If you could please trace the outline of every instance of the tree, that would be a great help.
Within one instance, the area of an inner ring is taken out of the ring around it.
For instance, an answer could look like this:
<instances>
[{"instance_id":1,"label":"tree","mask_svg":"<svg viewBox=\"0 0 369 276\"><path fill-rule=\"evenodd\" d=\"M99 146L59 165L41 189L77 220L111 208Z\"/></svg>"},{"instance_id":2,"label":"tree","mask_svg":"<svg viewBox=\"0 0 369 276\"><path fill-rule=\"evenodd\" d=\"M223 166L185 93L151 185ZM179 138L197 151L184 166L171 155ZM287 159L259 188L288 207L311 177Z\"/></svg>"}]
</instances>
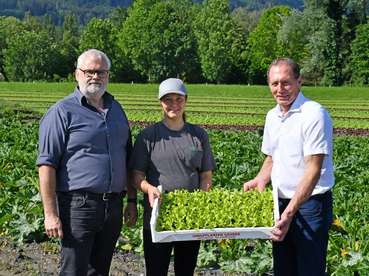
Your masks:
<instances>
[{"instance_id":1,"label":"tree","mask_svg":"<svg viewBox=\"0 0 369 276\"><path fill-rule=\"evenodd\" d=\"M61 41L58 45L58 49L59 55L58 60L58 64L54 71L59 77L72 79L72 74L74 70L75 63L78 56L79 40L79 30L78 23L76 18L73 14L69 14L64 17L64 21L62 31L62 37Z\"/></svg>"},{"instance_id":2,"label":"tree","mask_svg":"<svg viewBox=\"0 0 369 276\"><path fill-rule=\"evenodd\" d=\"M53 76L53 68L55 68L55 59L56 53L55 44L49 34L43 31L38 33L30 31L23 31L14 35L8 42L8 46L4 53L4 70L8 79L12 81L22 81L45 80L50 80Z\"/></svg>"},{"instance_id":3,"label":"tree","mask_svg":"<svg viewBox=\"0 0 369 276\"><path fill-rule=\"evenodd\" d=\"M0 73L4 74L4 56L3 56L5 51L8 47L8 41L16 34L26 29L23 23L19 20L14 17L5 17L1 16L0 19Z\"/></svg>"},{"instance_id":4,"label":"tree","mask_svg":"<svg viewBox=\"0 0 369 276\"><path fill-rule=\"evenodd\" d=\"M246 36L248 36L251 31L255 28L261 15L261 11L250 11L243 7L239 7L232 11L231 15L234 21L240 26L241 26L243 31Z\"/></svg>"},{"instance_id":5,"label":"tree","mask_svg":"<svg viewBox=\"0 0 369 276\"><path fill-rule=\"evenodd\" d=\"M277 41L281 44L285 46L285 55L293 59L298 63L301 63L308 54L307 45L309 41L308 37L307 28L307 19L304 13L300 11L296 10L292 10L290 15L282 18L282 25L278 32Z\"/></svg>"},{"instance_id":6,"label":"tree","mask_svg":"<svg viewBox=\"0 0 369 276\"><path fill-rule=\"evenodd\" d=\"M355 29L357 25L366 21L367 0L326 0L322 1L310 0L305 0L305 4L304 15L306 15L305 26L304 26L306 34L309 38L309 43L308 47L315 50L315 55L319 55L319 62L322 66L320 84L327 85L340 85L351 78L351 72L349 67L351 54L351 43L355 36ZM306 26L310 21L316 26L309 31ZM318 58L311 57L311 61L305 64L312 65ZM313 69L308 71L317 73L313 68L317 66L309 66Z\"/></svg>"},{"instance_id":7,"label":"tree","mask_svg":"<svg viewBox=\"0 0 369 276\"><path fill-rule=\"evenodd\" d=\"M200 58L201 66L204 77L210 81L219 83L234 80L242 81L244 68L246 39L241 27L235 23L230 14L227 0L210 0L205 1L201 9L197 14L194 24L194 28L198 46L198 54Z\"/></svg>"},{"instance_id":8,"label":"tree","mask_svg":"<svg viewBox=\"0 0 369 276\"><path fill-rule=\"evenodd\" d=\"M303 12L297 11L293 11L290 16L283 18L283 23L278 33L278 40L283 45L285 45L285 51L286 55L292 58L301 65L303 75L306 82L316 84L326 81L325 75L326 69L326 61L329 54L328 49L328 45L334 46L335 41L332 39L334 24L333 20L327 17L323 9L310 6L306 8Z\"/></svg>"},{"instance_id":9,"label":"tree","mask_svg":"<svg viewBox=\"0 0 369 276\"><path fill-rule=\"evenodd\" d=\"M114 9L113 9L109 16L109 18L114 25L115 26L118 28L121 28L128 15L128 12L127 8L116 8Z\"/></svg>"},{"instance_id":10,"label":"tree","mask_svg":"<svg viewBox=\"0 0 369 276\"><path fill-rule=\"evenodd\" d=\"M159 1L137 0L129 10L128 17L124 23L122 32L120 34L119 44L124 53L130 58L135 68L143 75L147 76L148 80L152 82L157 82L169 77L179 77L188 81L193 81L199 78L196 72L197 60L195 38L191 26L191 22L192 16L190 12L190 2L185 0L177 1L172 0L168 1Z\"/></svg>"},{"instance_id":11,"label":"tree","mask_svg":"<svg viewBox=\"0 0 369 276\"><path fill-rule=\"evenodd\" d=\"M87 25L84 29L81 36L80 41L79 47L81 52L91 48L95 48L100 50L106 53L110 59L112 64L110 74L110 79L113 81L130 81L138 77L136 72L132 71L132 66L127 58L119 47L118 44L118 28L113 23L110 19L101 19L93 18Z\"/></svg>"},{"instance_id":12,"label":"tree","mask_svg":"<svg viewBox=\"0 0 369 276\"><path fill-rule=\"evenodd\" d=\"M249 58L249 81L253 83L266 83L266 72L270 64L275 58L287 55L286 45L277 42L277 35L282 25L283 19L291 14L291 10L287 7L283 6L278 6L265 10L260 19L255 29L250 33L247 45Z\"/></svg>"},{"instance_id":13,"label":"tree","mask_svg":"<svg viewBox=\"0 0 369 276\"><path fill-rule=\"evenodd\" d=\"M369 46L368 48L369 42L369 24L363 24L358 26L356 33L356 37L352 43L352 53L350 66L352 71L352 79L355 84L364 85L362 84L369 85Z\"/></svg>"}]
</instances>

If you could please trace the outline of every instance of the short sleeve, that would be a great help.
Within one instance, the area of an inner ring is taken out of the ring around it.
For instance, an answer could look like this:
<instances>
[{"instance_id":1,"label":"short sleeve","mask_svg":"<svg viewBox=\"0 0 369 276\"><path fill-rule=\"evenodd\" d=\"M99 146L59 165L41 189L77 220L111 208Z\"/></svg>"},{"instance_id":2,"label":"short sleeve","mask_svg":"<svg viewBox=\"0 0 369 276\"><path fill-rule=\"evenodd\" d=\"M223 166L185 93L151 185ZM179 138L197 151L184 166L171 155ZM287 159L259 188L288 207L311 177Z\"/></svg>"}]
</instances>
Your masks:
<instances>
[{"instance_id":1,"label":"short sleeve","mask_svg":"<svg viewBox=\"0 0 369 276\"><path fill-rule=\"evenodd\" d=\"M268 113L265 124L263 134L262 144L261 151L266 155L272 156L272 150L271 145L272 143L270 138L269 121L270 123L269 113Z\"/></svg>"},{"instance_id":2,"label":"short sleeve","mask_svg":"<svg viewBox=\"0 0 369 276\"><path fill-rule=\"evenodd\" d=\"M131 153L129 161L129 169L133 170L137 170L142 172L146 172L148 168L149 162L149 158L150 158L147 146L145 140L147 141L144 137L144 132L141 132L137 137L133 147L132 153Z\"/></svg>"},{"instance_id":3,"label":"short sleeve","mask_svg":"<svg viewBox=\"0 0 369 276\"><path fill-rule=\"evenodd\" d=\"M201 166L201 171L212 171L216 169L216 165L211 148L208 135L206 131L204 130L203 129L202 142L203 152L203 156Z\"/></svg>"},{"instance_id":4,"label":"short sleeve","mask_svg":"<svg viewBox=\"0 0 369 276\"><path fill-rule=\"evenodd\" d=\"M311 115L304 123L304 128L303 132L304 138L304 144L303 146L304 156L312 155L317 154L325 154L327 155L332 154L331 150L332 146L333 130L331 119L328 113L321 107L316 113Z\"/></svg>"},{"instance_id":5,"label":"short sleeve","mask_svg":"<svg viewBox=\"0 0 369 276\"><path fill-rule=\"evenodd\" d=\"M36 162L36 166L47 165L57 168L64 152L66 146L67 134L67 122L66 117L62 109L57 106L52 106L40 121L39 133L38 156Z\"/></svg>"}]
</instances>

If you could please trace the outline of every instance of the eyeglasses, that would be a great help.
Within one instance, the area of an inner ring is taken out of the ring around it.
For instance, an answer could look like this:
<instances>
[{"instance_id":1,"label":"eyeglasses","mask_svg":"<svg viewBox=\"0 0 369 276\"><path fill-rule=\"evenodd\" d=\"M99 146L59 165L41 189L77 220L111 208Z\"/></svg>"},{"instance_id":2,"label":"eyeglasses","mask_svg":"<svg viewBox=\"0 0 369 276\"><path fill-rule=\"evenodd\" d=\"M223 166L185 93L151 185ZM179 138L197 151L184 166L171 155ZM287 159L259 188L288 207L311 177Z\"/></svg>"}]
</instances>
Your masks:
<instances>
[{"instance_id":1,"label":"eyeglasses","mask_svg":"<svg viewBox=\"0 0 369 276\"><path fill-rule=\"evenodd\" d=\"M88 69L84 70L80 68L77 68L84 73L85 77L90 78L94 77L96 73L99 78L104 78L108 75L109 71L107 70L92 70Z\"/></svg>"}]
</instances>

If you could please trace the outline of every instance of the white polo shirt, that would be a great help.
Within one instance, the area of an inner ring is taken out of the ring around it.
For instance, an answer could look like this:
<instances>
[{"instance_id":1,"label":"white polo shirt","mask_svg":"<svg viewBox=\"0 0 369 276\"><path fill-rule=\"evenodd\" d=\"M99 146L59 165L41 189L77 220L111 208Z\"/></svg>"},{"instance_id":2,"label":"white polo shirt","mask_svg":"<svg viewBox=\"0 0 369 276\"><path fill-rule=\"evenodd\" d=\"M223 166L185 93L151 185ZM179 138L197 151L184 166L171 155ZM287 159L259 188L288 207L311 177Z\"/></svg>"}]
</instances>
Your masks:
<instances>
[{"instance_id":1,"label":"white polo shirt","mask_svg":"<svg viewBox=\"0 0 369 276\"><path fill-rule=\"evenodd\" d=\"M332 155L332 146L333 130L331 118L326 110L318 103L305 98L301 92L300 92L287 113L283 115L279 105L269 111L266 117L262 147L263 153L272 157L273 163L271 178L273 187L278 189L279 198L292 198L305 170L304 156L319 154L326 154L322 166L320 178L315 187L312 194L319 194L324 193L332 188L334 184L334 179Z\"/></svg>"}]
</instances>

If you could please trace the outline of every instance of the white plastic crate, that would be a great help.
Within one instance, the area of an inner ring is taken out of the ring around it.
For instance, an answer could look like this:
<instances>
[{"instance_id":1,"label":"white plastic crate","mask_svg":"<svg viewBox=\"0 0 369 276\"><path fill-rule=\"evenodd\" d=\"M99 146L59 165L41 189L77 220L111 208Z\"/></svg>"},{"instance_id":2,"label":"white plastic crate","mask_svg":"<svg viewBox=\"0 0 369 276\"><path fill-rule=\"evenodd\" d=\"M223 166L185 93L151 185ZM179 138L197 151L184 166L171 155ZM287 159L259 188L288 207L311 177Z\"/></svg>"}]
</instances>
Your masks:
<instances>
[{"instance_id":1,"label":"white plastic crate","mask_svg":"<svg viewBox=\"0 0 369 276\"><path fill-rule=\"evenodd\" d=\"M211 240L234 239L270 239L271 232L274 227L252 227L230 228L218 228L208 229L188 230L166 231L156 231L157 217L158 219L160 206L158 199L155 199L153 207L152 212L150 223L152 238L152 242L170 242L174 241L197 240ZM276 189L273 189L274 213L274 221L276 221L279 216L278 199L278 195Z\"/></svg>"}]
</instances>

